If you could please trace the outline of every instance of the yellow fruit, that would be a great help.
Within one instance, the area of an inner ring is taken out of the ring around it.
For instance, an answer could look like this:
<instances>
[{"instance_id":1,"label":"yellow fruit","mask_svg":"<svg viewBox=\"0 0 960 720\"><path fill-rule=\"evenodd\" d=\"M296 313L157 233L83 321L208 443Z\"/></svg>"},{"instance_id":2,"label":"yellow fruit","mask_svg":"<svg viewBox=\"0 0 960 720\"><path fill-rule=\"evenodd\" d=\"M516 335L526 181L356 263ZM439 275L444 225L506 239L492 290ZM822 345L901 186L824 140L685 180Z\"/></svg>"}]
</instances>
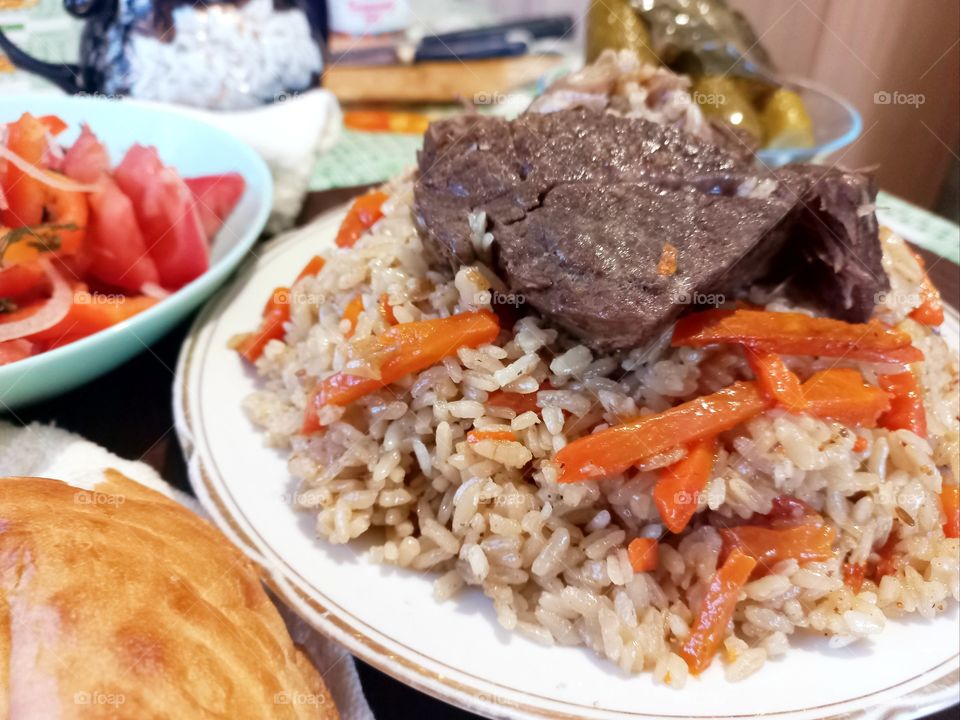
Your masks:
<instances>
[{"instance_id":1,"label":"yellow fruit","mask_svg":"<svg viewBox=\"0 0 960 720\"><path fill-rule=\"evenodd\" d=\"M731 126L744 130L759 141L763 136L763 130L759 117L748 99L742 92L733 78L725 76L704 76L695 80L691 92L694 100L705 114L719 118Z\"/></svg>"},{"instance_id":2,"label":"yellow fruit","mask_svg":"<svg viewBox=\"0 0 960 720\"><path fill-rule=\"evenodd\" d=\"M766 147L778 149L800 147L812 147L814 143L813 125L800 96L796 93L785 88L779 88L772 95L764 107L761 116Z\"/></svg>"}]
</instances>

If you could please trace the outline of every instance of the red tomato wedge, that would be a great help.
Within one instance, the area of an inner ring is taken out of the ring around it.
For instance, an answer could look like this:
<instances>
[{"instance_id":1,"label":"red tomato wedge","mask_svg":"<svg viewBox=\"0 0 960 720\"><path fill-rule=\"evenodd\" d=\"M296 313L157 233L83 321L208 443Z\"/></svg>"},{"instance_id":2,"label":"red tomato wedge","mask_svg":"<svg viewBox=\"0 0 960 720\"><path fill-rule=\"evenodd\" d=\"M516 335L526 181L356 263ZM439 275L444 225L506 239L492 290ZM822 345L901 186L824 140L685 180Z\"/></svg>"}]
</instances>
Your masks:
<instances>
[{"instance_id":1,"label":"red tomato wedge","mask_svg":"<svg viewBox=\"0 0 960 720\"><path fill-rule=\"evenodd\" d=\"M208 241L212 240L242 197L246 186L245 179L238 173L229 173L189 178L184 181L192 193L198 216Z\"/></svg>"},{"instance_id":2,"label":"red tomato wedge","mask_svg":"<svg viewBox=\"0 0 960 720\"><path fill-rule=\"evenodd\" d=\"M36 346L28 340L21 339L0 342L0 366L12 363L21 360L34 354L36 350Z\"/></svg>"},{"instance_id":3,"label":"red tomato wedge","mask_svg":"<svg viewBox=\"0 0 960 720\"><path fill-rule=\"evenodd\" d=\"M27 297L31 298L43 292L49 285L47 275L38 262L19 264L0 269L0 298L8 300L15 300Z\"/></svg>"},{"instance_id":4,"label":"red tomato wedge","mask_svg":"<svg viewBox=\"0 0 960 720\"><path fill-rule=\"evenodd\" d=\"M175 170L163 164L155 148L133 145L115 171L115 178L120 188L132 201L139 227L143 233L147 249L157 268L160 284L167 289L177 289L201 275L209 266L209 254L205 235L197 214L192 194Z\"/></svg>"},{"instance_id":5,"label":"red tomato wedge","mask_svg":"<svg viewBox=\"0 0 960 720\"><path fill-rule=\"evenodd\" d=\"M60 345L66 337L75 340L90 335L117 324L145 310L158 302L155 298L143 296L131 296L92 294L83 290L74 292L73 302L67 315L58 323L42 331L30 335L27 339L43 344L52 343Z\"/></svg>"},{"instance_id":6,"label":"red tomato wedge","mask_svg":"<svg viewBox=\"0 0 960 720\"><path fill-rule=\"evenodd\" d=\"M62 166L63 173L69 177L81 183L94 183L103 175L109 173L111 168L110 158L107 150L90 129L87 125L83 125L80 135L74 143L65 153Z\"/></svg>"}]
</instances>

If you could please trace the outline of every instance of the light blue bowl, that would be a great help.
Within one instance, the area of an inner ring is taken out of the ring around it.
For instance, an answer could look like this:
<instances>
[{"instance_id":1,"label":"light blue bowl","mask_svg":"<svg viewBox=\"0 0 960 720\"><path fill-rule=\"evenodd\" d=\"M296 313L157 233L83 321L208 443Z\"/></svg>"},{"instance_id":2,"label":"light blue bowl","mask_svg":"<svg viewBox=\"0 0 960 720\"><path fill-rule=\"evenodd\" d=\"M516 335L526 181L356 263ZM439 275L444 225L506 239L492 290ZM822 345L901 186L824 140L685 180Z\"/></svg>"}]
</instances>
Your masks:
<instances>
[{"instance_id":1,"label":"light blue bowl","mask_svg":"<svg viewBox=\"0 0 960 720\"><path fill-rule=\"evenodd\" d=\"M0 97L0 123L14 120L26 111L35 115L56 114L71 126L61 138L69 145L78 133L80 123L87 123L108 148L114 163L119 162L127 148L134 143L156 146L163 161L187 177L236 171L247 181L244 195L211 245L211 266L204 274L154 306L120 324L60 348L0 367L0 413L65 392L110 370L148 347L211 295L235 269L258 238L268 218L272 201L272 178L263 160L242 141L204 122L165 106L133 101L46 95L24 95Z\"/></svg>"},{"instance_id":2,"label":"light blue bowl","mask_svg":"<svg viewBox=\"0 0 960 720\"><path fill-rule=\"evenodd\" d=\"M759 159L765 166L776 167L793 162L822 162L830 155L852 143L862 132L863 125L861 116L852 104L828 88L812 81L800 78L784 78L783 84L799 94L813 123L815 146L807 148L760 149L757 153Z\"/></svg>"}]
</instances>

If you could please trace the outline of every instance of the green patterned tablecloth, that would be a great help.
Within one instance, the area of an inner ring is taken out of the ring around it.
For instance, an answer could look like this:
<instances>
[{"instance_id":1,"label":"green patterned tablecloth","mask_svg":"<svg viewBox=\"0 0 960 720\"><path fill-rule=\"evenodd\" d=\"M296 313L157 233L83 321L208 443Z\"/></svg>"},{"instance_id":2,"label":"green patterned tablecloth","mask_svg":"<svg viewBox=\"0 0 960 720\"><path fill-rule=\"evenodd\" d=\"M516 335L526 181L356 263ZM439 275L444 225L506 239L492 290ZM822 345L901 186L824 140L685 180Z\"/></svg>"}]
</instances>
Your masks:
<instances>
[{"instance_id":1,"label":"green patterned tablecloth","mask_svg":"<svg viewBox=\"0 0 960 720\"><path fill-rule=\"evenodd\" d=\"M310 189L316 191L384 182L416 163L416 153L421 144L421 136L384 133L370 133L344 130L341 138L333 148L321 158L315 170ZM954 262L960 264L960 226L888 193L880 192L877 201L877 210L880 221L915 244Z\"/></svg>"}]
</instances>

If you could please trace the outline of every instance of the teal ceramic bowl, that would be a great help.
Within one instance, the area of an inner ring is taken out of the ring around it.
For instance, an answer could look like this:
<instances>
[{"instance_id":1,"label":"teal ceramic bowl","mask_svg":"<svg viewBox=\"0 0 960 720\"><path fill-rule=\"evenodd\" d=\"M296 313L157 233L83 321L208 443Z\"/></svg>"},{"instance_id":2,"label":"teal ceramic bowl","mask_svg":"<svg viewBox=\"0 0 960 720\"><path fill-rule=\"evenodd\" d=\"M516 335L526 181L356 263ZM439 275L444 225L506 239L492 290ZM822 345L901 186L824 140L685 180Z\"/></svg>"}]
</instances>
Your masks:
<instances>
[{"instance_id":1,"label":"teal ceramic bowl","mask_svg":"<svg viewBox=\"0 0 960 720\"><path fill-rule=\"evenodd\" d=\"M71 126L61 138L67 144L73 141L81 123L87 123L109 149L114 163L119 162L127 148L134 143L156 146L163 161L186 177L236 171L245 177L246 191L212 244L210 268L201 276L151 308L122 323L60 348L0 367L0 413L8 413L20 406L60 394L107 372L148 347L204 301L230 276L260 235L270 213L272 198L272 178L263 160L242 141L202 121L165 106L131 101L49 95L5 96L0 104L0 122L7 123L27 111L35 115L56 114Z\"/></svg>"}]
</instances>

